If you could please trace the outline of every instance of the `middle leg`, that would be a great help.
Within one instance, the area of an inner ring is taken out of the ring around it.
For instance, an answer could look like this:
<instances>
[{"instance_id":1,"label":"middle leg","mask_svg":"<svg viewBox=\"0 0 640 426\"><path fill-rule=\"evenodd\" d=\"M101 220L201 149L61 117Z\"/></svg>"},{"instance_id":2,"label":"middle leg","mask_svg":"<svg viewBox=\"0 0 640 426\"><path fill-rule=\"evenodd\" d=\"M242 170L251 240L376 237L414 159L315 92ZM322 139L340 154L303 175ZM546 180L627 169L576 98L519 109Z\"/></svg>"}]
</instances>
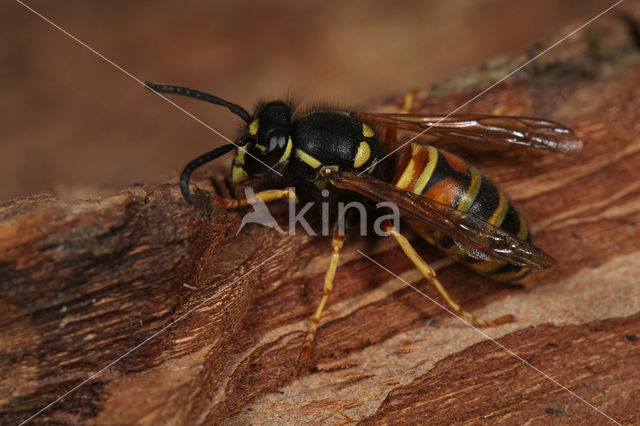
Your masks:
<instances>
[{"instance_id":1,"label":"middle leg","mask_svg":"<svg viewBox=\"0 0 640 426\"><path fill-rule=\"evenodd\" d=\"M329 296L333 290L333 283L339 259L339 254L344 242L344 235L341 234L339 229L335 229L332 240L332 251L333 251L330 264L325 276L323 295L315 313L311 320L311 324L304 343L299 357L299 361L304 364L309 363L310 355L315 339L318 325L323 311Z\"/></svg>"}]
</instances>

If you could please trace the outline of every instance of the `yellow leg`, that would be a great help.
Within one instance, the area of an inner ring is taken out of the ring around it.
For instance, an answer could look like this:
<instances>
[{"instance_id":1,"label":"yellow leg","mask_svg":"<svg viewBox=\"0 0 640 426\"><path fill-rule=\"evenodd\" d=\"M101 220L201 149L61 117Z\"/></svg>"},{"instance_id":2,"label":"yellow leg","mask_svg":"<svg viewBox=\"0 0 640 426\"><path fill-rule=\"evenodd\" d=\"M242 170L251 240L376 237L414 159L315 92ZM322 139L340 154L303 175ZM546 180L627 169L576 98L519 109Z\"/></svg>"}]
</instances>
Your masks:
<instances>
[{"instance_id":1,"label":"yellow leg","mask_svg":"<svg viewBox=\"0 0 640 426\"><path fill-rule=\"evenodd\" d=\"M402 114L410 114L412 110L415 99L416 93L417 93L417 89L411 89L410 91L409 89L405 95L403 106L403 107L400 112Z\"/></svg>"},{"instance_id":2,"label":"yellow leg","mask_svg":"<svg viewBox=\"0 0 640 426\"><path fill-rule=\"evenodd\" d=\"M397 148L397 128L394 126L388 126L384 131L383 141L385 141L385 148L391 151ZM415 98L417 91L416 89L411 89L406 92L402 108L398 113L405 114L410 114L412 111Z\"/></svg>"},{"instance_id":3,"label":"yellow leg","mask_svg":"<svg viewBox=\"0 0 640 426\"><path fill-rule=\"evenodd\" d=\"M255 198L232 199L228 199L217 196L214 197L215 202L225 208L230 209L242 207L246 206L257 201L258 196L264 203L286 198L292 198L297 201L299 201L292 188L286 188L284 189L274 189L262 191L255 194Z\"/></svg>"},{"instance_id":4,"label":"yellow leg","mask_svg":"<svg viewBox=\"0 0 640 426\"><path fill-rule=\"evenodd\" d=\"M339 253L342 248L344 240L344 236L340 234L337 229L334 233L332 241L332 249L333 253L331 259L330 264L325 276L323 295L315 313L311 320L311 324L304 343L299 357L299 361L304 364L308 363L312 347L314 343L318 325L321 317L322 312L327 302L329 296L333 290L333 283L339 259Z\"/></svg>"},{"instance_id":5,"label":"yellow leg","mask_svg":"<svg viewBox=\"0 0 640 426\"><path fill-rule=\"evenodd\" d=\"M507 315L490 321L484 320L475 316L461 308L457 303L453 301L443 286L437 278L434 269L428 263L423 260L413 248L408 240L398 232L398 230L389 223L384 223L384 231L394 237L407 256L422 273L427 280L433 284L448 304L455 312L475 325L486 327L491 327L510 322L514 320L513 315Z\"/></svg>"}]
</instances>

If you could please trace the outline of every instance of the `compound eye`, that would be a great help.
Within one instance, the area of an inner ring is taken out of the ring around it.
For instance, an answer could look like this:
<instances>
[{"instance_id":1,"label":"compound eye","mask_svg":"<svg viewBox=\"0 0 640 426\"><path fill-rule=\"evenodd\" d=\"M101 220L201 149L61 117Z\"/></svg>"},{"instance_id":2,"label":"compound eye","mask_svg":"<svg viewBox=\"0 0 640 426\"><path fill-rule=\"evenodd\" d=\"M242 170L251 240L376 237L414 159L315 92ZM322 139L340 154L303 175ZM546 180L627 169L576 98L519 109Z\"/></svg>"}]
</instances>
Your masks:
<instances>
[{"instance_id":1,"label":"compound eye","mask_svg":"<svg viewBox=\"0 0 640 426\"><path fill-rule=\"evenodd\" d=\"M283 150L286 146L288 135L287 130L279 128L281 129L275 129L270 132L268 136L269 146L268 144L267 153L269 153Z\"/></svg>"}]
</instances>

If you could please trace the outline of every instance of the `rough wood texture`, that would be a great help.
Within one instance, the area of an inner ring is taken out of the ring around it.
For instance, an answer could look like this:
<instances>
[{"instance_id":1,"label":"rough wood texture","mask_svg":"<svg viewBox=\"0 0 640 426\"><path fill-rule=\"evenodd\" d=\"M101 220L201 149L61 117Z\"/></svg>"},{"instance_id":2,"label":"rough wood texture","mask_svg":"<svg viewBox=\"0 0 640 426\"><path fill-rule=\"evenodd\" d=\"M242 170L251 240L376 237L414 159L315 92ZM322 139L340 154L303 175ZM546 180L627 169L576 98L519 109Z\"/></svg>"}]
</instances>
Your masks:
<instances>
[{"instance_id":1,"label":"rough wood texture","mask_svg":"<svg viewBox=\"0 0 640 426\"><path fill-rule=\"evenodd\" d=\"M336 279L336 288L320 327L311 367L299 368L295 362L310 317L321 295L322 279L329 257L329 240L298 234L293 238L253 224L237 235L241 214L210 207L209 185L201 180L194 209L186 207L175 185L133 187L101 200L64 202L47 195L18 199L0 205L0 262L2 319L0 323L0 403L3 424L22 421L150 337L155 337L36 417L33 422L118 424L197 423L407 422L520 424L525 422L604 423L607 418L487 339L488 335L620 423L640 422L640 288L636 282L640 271L640 113L640 74L637 33L621 20L605 17L466 107L463 111L548 117L572 127L586 143L583 154L571 157L514 148L504 152L459 151L494 179L531 221L536 243L560 259L559 266L537 274L527 290L496 284L454 264L439 271L454 298L472 312L487 318L513 313L519 321L480 333L464 325L348 247L359 249L438 299L392 242L353 238L346 247ZM532 52L478 69L419 94L417 111L451 111L528 57ZM427 260L442 257L426 243L416 243ZM387 100L381 109L393 110L400 106L401 97Z\"/></svg>"}]
</instances>

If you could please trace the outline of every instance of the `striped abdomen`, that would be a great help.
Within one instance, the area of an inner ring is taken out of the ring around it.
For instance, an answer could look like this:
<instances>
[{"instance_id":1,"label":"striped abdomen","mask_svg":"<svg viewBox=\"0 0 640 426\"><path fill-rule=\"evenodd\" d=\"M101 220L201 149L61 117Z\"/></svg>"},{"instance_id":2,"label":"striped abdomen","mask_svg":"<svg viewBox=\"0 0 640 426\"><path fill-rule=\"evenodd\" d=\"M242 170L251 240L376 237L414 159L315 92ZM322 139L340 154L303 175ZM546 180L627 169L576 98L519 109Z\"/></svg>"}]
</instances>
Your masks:
<instances>
[{"instance_id":1,"label":"striped abdomen","mask_svg":"<svg viewBox=\"0 0 640 426\"><path fill-rule=\"evenodd\" d=\"M512 234L525 241L531 241L526 221L514 208L503 193L474 167L458 157L430 146L411 143L403 157L392 183L397 187L427 196L432 199L483 220ZM492 259L486 260L479 256L471 257L468 253L473 251L464 248L463 244L457 242L452 238L438 231L413 228L426 240L439 248L452 258L467 265L477 272L499 281L521 283L525 282L530 270L501 261Z\"/></svg>"}]
</instances>

